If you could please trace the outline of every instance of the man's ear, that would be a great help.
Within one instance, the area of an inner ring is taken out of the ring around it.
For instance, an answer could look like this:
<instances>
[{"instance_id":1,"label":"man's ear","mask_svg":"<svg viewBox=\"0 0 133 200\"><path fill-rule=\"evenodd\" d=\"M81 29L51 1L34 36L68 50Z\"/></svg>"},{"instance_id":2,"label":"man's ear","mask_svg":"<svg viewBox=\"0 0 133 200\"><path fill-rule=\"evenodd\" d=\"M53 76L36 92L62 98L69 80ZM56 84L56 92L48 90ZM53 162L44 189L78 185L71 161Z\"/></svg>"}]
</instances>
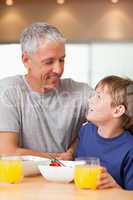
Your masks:
<instances>
[{"instance_id":1,"label":"man's ear","mask_svg":"<svg viewBox=\"0 0 133 200\"><path fill-rule=\"evenodd\" d=\"M114 108L113 115L115 117L119 117L123 115L125 113L126 109L124 105L121 105L117 106Z\"/></svg>"},{"instance_id":2,"label":"man's ear","mask_svg":"<svg viewBox=\"0 0 133 200\"><path fill-rule=\"evenodd\" d=\"M22 59L23 63L27 70L31 69L30 68L30 65L31 61L29 56L27 52L24 52L22 55Z\"/></svg>"}]
</instances>

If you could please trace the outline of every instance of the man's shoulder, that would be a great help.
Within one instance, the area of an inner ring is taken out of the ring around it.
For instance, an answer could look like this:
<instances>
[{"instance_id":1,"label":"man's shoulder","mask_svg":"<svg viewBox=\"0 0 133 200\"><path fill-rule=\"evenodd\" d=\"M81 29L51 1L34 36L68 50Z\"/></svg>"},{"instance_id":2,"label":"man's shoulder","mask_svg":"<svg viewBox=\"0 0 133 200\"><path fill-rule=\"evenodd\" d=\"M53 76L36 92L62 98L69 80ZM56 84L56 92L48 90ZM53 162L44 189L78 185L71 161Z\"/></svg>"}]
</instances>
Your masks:
<instances>
[{"instance_id":1,"label":"man's shoulder","mask_svg":"<svg viewBox=\"0 0 133 200\"><path fill-rule=\"evenodd\" d=\"M7 86L10 86L15 85L19 83L20 83L20 82L22 79L22 75L17 75L15 76L6 77L1 79L0 80L0 86L5 86L3 87Z\"/></svg>"},{"instance_id":2,"label":"man's shoulder","mask_svg":"<svg viewBox=\"0 0 133 200\"><path fill-rule=\"evenodd\" d=\"M84 82L82 82L76 81L70 78L63 78L65 79L61 79L61 84L66 85L75 86L76 87L80 86L81 87L88 86L88 84Z\"/></svg>"},{"instance_id":3,"label":"man's shoulder","mask_svg":"<svg viewBox=\"0 0 133 200\"><path fill-rule=\"evenodd\" d=\"M83 82L79 82L69 78L65 78L67 79L61 79L61 85L62 89L64 89L67 88L65 89L72 91L70 90L74 91L72 90L76 91L91 90L91 88L88 84Z\"/></svg>"},{"instance_id":4,"label":"man's shoulder","mask_svg":"<svg viewBox=\"0 0 133 200\"><path fill-rule=\"evenodd\" d=\"M23 83L22 79L23 80L21 75L17 75L15 76L7 77L0 80L0 94L4 95L2 94L5 93L3 94L12 93L13 95L13 91L15 94L19 87L20 88L21 88L23 84L22 81Z\"/></svg>"}]
</instances>

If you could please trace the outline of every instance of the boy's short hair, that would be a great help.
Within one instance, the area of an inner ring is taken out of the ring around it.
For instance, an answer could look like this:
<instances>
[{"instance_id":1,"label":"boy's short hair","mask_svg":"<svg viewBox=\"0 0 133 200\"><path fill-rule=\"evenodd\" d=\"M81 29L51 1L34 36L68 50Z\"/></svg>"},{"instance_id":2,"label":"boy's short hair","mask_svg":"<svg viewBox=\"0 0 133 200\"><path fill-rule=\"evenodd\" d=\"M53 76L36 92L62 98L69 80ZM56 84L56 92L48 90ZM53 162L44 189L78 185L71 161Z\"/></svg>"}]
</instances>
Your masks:
<instances>
[{"instance_id":1,"label":"boy's short hair","mask_svg":"<svg viewBox=\"0 0 133 200\"><path fill-rule=\"evenodd\" d=\"M118 76L112 75L113 76L108 76L102 79L96 86L96 88L99 86L103 86L107 85L109 92L112 98L112 106L124 105L126 110L126 112L122 115L123 121L122 120L123 126L123 128L132 132L133 134L133 80L127 78L123 78Z\"/></svg>"}]
</instances>

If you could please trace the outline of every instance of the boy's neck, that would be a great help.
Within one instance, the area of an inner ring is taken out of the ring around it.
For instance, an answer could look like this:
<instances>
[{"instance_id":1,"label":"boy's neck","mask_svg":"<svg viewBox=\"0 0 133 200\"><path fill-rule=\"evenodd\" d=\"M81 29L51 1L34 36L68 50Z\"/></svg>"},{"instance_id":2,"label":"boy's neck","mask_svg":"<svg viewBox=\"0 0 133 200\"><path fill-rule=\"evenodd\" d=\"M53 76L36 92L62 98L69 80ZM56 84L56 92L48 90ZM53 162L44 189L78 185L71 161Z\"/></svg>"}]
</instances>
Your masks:
<instances>
[{"instance_id":1,"label":"boy's neck","mask_svg":"<svg viewBox=\"0 0 133 200\"><path fill-rule=\"evenodd\" d=\"M113 125L101 125L99 126L98 127L98 134L101 136L105 138L111 138L119 136L124 130L122 127L120 127Z\"/></svg>"}]
</instances>

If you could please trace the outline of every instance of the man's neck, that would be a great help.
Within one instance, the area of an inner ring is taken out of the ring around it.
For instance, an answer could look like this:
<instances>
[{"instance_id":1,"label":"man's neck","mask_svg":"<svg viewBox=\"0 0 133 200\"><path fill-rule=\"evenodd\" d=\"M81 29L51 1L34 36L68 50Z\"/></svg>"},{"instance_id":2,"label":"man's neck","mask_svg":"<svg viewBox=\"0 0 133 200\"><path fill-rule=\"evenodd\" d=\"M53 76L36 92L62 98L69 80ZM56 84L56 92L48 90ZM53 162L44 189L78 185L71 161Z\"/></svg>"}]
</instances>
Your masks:
<instances>
[{"instance_id":1,"label":"man's neck","mask_svg":"<svg viewBox=\"0 0 133 200\"><path fill-rule=\"evenodd\" d=\"M41 94L45 93L49 91L46 87L45 89L43 85L42 87L42 83L40 83L29 76L27 75L25 75L25 80L26 78L27 83L31 89L32 90Z\"/></svg>"}]
</instances>

